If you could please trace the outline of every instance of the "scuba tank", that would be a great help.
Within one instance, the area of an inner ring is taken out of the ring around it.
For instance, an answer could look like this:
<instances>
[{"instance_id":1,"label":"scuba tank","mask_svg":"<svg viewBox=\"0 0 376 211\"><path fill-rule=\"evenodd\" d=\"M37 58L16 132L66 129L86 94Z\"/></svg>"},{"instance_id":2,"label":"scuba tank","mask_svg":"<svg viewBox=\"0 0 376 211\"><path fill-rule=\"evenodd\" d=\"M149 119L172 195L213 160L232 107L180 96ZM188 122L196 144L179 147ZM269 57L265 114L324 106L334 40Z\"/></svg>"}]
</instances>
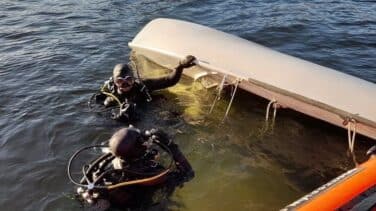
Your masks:
<instances>
[{"instance_id":1,"label":"scuba tank","mask_svg":"<svg viewBox=\"0 0 376 211\"><path fill-rule=\"evenodd\" d=\"M130 186L138 185L145 186L151 186L163 183L169 173L174 171L175 165L173 154L169 148L169 147L159 141L157 136L153 135L148 131L142 133L132 127L126 129L133 133L138 133L139 137L137 140L144 148L141 156L133 159L125 159L111 149L111 141L110 146L100 145L88 146L80 149L73 154L69 161L67 169L68 176L71 182L77 186L77 193L80 199L87 203L92 204L96 202L100 199L104 199L108 196L110 191ZM83 165L81 171L82 174L80 179L78 180L72 176L72 164L80 154L95 149L101 149L104 153L100 155L95 159ZM167 165L163 165L159 159L162 153L167 156L169 161Z\"/></svg>"}]
</instances>

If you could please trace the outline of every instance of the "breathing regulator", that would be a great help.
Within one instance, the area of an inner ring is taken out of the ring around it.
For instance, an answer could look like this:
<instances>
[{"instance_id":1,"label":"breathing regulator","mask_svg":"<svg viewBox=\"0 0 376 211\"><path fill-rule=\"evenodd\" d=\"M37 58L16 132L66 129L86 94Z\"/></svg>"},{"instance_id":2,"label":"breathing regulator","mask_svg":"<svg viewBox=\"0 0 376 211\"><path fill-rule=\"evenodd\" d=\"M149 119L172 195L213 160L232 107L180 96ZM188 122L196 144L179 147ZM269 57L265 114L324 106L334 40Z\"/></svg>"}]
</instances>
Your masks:
<instances>
[{"instance_id":1,"label":"breathing regulator","mask_svg":"<svg viewBox=\"0 0 376 211\"><path fill-rule=\"evenodd\" d=\"M119 188L134 185L145 185L157 183L165 178L169 172L173 171L174 167L174 161L172 152L167 145L161 142L159 136L155 134L157 130L147 130L142 132L131 126L125 130L129 133L133 133L137 135L137 140L144 150L143 154L136 160L147 160L151 168L158 166L160 166L153 171L143 172L133 168L129 168L129 165L116 165L122 162L127 163L127 159L117 153L114 149L106 145L96 145L83 147L74 153L69 160L67 168L68 177L72 183L76 185L78 195L82 197L82 199L91 204L109 191ZM83 165L80 174L82 178L78 181L72 176L72 165L80 155L93 149L97 151L101 149L102 154L98 157L90 162ZM167 165L163 165L159 159L161 154L167 155L168 159ZM124 139L120 142L128 141Z\"/></svg>"}]
</instances>

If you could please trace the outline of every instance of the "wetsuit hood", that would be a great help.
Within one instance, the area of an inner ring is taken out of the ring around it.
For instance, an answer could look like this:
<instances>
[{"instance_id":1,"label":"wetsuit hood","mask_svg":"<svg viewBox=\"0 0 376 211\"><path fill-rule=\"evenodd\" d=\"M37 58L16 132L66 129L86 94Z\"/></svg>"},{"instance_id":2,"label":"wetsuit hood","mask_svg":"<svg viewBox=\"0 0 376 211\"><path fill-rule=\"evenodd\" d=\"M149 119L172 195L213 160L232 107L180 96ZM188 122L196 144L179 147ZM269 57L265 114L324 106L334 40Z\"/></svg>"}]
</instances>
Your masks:
<instances>
[{"instance_id":1,"label":"wetsuit hood","mask_svg":"<svg viewBox=\"0 0 376 211\"><path fill-rule=\"evenodd\" d=\"M121 95L122 94L127 93L132 87L134 82L133 73L129 66L125 64L116 64L113 70L113 75L112 77L114 82L116 86L116 92ZM132 80L132 83L129 83L130 80ZM121 82L126 82L127 80L127 83L123 83ZM123 85L129 85L127 86L121 86Z\"/></svg>"},{"instance_id":2,"label":"wetsuit hood","mask_svg":"<svg viewBox=\"0 0 376 211\"><path fill-rule=\"evenodd\" d=\"M145 152L146 147L142 145L142 141L141 140L142 138L141 133L136 129L131 127L129 128L124 128L114 133L114 135L110 138L109 143L109 147L111 152L116 156L126 160L131 160L138 157L142 156Z\"/></svg>"},{"instance_id":3,"label":"wetsuit hood","mask_svg":"<svg viewBox=\"0 0 376 211\"><path fill-rule=\"evenodd\" d=\"M115 81L118 77L122 77L125 78L127 76L133 76L133 74L131 70L128 66L127 64L119 64L115 65L115 66L113 70L113 78Z\"/></svg>"}]
</instances>

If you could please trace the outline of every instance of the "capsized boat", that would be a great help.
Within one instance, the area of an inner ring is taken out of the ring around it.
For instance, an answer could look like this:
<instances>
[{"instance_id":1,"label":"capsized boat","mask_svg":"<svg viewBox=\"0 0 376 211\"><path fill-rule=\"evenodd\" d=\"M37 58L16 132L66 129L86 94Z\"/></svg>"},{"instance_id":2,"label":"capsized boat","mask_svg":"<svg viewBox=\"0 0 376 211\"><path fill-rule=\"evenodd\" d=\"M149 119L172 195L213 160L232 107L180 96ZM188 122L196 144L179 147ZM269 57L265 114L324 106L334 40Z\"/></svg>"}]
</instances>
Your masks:
<instances>
[{"instance_id":1,"label":"capsized boat","mask_svg":"<svg viewBox=\"0 0 376 211\"><path fill-rule=\"evenodd\" d=\"M376 84L361 79L341 72L281 53L249 41L205 26L179 20L161 18L151 21L143 28L129 44L130 48L137 54L144 56L160 65L170 69L174 68L181 59L188 55L194 55L198 60L198 65L194 69L183 73L196 80L202 77L211 77L234 84L238 87L267 99L273 104L278 104L274 107L289 108L313 117L347 129L349 133L349 141L355 137L355 133L359 133L376 140Z\"/></svg>"}]
</instances>

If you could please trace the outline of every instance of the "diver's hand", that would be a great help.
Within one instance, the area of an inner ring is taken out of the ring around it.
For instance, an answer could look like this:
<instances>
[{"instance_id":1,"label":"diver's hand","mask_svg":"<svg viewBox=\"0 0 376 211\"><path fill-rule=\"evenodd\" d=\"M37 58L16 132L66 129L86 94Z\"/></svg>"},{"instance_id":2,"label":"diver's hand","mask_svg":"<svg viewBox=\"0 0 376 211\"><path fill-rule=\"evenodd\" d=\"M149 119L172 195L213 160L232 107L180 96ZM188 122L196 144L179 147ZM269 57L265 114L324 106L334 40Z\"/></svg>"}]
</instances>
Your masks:
<instances>
[{"instance_id":1,"label":"diver's hand","mask_svg":"<svg viewBox=\"0 0 376 211\"><path fill-rule=\"evenodd\" d=\"M161 143L167 146L169 146L171 143L172 142L170 136L169 138L168 134L161 130L157 129L151 129L151 130L147 132L149 132L149 136L151 136L156 139Z\"/></svg>"},{"instance_id":2,"label":"diver's hand","mask_svg":"<svg viewBox=\"0 0 376 211\"><path fill-rule=\"evenodd\" d=\"M188 68L193 66L196 65L196 58L193 56L191 55L187 55L185 59L179 62L179 66L184 68Z\"/></svg>"},{"instance_id":3,"label":"diver's hand","mask_svg":"<svg viewBox=\"0 0 376 211\"><path fill-rule=\"evenodd\" d=\"M105 98L106 100L106 95L102 94L104 93L98 92L100 93L95 93L93 96L95 100L96 103L104 102Z\"/></svg>"},{"instance_id":4,"label":"diver's hand","mask_svg":"<svg viewBox=\"0 0 376 211\"><path fill-rule=\"evenodd\" d=\"M116 102L113 98L108 96L109 97L106 97L103 103L105 107L110 107L114 105L115 105Z\"/></svg>"},{"instance_id":5,"label":"diver's hand","mask_svg":"<svg viewBox=\"0 0 376 211\"><path fill-rule=\"evenodd\" d=\"M185 159L182 159L178 162L175 163L177 168L184 178L184 181L188 181L194 178L195 174L191 166L188 161L184 158Z\"/></svg>"}]
</instances>

